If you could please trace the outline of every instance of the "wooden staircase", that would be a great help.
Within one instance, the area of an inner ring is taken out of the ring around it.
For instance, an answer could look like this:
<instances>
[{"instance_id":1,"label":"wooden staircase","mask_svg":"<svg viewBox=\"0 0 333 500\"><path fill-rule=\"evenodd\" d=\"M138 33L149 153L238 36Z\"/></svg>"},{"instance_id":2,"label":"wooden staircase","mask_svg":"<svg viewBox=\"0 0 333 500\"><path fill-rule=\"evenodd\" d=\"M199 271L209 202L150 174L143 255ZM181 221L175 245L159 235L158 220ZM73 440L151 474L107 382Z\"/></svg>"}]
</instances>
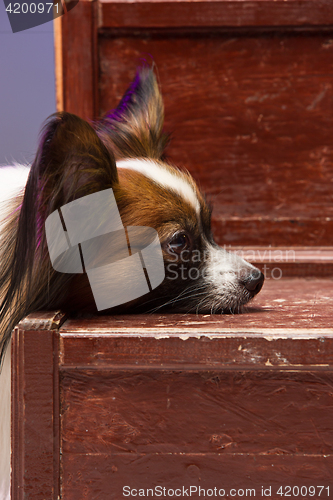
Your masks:
<instances>
[{"instance_id":1,"label":"wooden staircase","mask_svg":"<svg viewBox=\"0 0 333 500\"><path fill-rule=\"evenodd\" d=\"M13 421L12 426L12 499L108 500L125 498L129 488L146 492L156 486L182 492L192 486L192 498L223 496L238 498L249 496L280 498L330 498L333 493L333 151L333 6L330 0L306 0L128 1L80 1L68 14L56 20L56 62L58 107L92 120L117 104L142 58L155 60L165 101L166 129L174 134L167 153L170 160L189 169L214 206L213 227L217 242L246 256L264 271L267 279L261 292L242 315L155 315L101 317L73 321L59 312L35 313L21 322L14 332L12 352Z\"/></svg>"}]
</instances>

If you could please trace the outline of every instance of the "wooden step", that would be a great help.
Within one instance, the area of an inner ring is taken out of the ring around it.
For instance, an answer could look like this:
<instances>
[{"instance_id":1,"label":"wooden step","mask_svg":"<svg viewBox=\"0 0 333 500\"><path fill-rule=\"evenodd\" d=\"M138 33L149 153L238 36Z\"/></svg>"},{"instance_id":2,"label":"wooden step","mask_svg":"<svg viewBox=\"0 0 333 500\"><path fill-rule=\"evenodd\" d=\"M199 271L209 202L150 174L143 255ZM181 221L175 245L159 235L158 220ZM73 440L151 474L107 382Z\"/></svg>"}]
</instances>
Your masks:
<instances>
[{"instance_id":1,"label":"wooden step","mask_svg":"<svg viewBox=\"0 0 333 500\"><path fill-rule=\"evenodd\" d=\"M318 277L333 277L333 247L322 247L318 246L314 247L299 247L295 246L287 247L276 247L272 246L262 247L258 246L248 247L249 246L238 247L223 245L226 250L235 252L246 260L252 263L261 269L267 279L279 280L283 277L301 276Z\"/></svg>"},{"instance_id":2,"label":"wooden step","mask_svg":"<svg viewBox=\"0 0 333 500\"><path fill-rule=\"evenodd\" d=\"M326 499L333 490L333 371L333 279L295 278L267 281L261 293L240 315L138 315L67 319L60 313L37 313L22 321L14 332L12 354L13 421L12 498L44 499L58 497L67 500L100 498L123 499L123 487L145 490L160 485L168 489L187 488L224 489L230 497L232 489L254 489L257 496L262 496L261 487L274 499L280 498L279 487L301 488L305 498L319 498L319 489Z\"/></svg>"}]
</instances>

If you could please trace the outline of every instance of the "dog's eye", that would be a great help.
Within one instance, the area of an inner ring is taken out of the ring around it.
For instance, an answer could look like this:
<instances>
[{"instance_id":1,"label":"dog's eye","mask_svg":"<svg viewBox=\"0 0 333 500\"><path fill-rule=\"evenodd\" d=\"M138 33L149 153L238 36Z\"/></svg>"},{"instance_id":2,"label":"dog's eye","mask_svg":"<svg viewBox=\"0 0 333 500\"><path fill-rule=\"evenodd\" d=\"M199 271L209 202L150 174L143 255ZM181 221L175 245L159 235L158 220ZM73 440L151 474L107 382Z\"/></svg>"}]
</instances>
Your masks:
<instances>
[{"instance_id":1,"label":"dog's eye","mask_svg":"<svg viewBox=\"0 0 333 500\"><path fill-rule=\"evenodd\" d=\"M185 233L181 232L183 233L178 233L172 237L168 244L168 251L171 253L179 254L185 250L189 250L190 246L190 240L189 236Z\"/></svg>"}]
</instances>

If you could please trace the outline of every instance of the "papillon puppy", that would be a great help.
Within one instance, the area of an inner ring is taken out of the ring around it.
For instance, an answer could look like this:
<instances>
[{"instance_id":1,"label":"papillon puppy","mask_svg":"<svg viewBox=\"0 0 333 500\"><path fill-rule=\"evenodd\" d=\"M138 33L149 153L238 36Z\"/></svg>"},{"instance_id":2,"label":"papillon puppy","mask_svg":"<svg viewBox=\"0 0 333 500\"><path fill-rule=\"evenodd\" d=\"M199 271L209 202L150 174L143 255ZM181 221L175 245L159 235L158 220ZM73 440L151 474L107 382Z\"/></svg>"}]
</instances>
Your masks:
<instances>
[{"instance_id":1,"label":"papillon puppy","mask_svg":"<svg viewBox=\"0 0 333 500\"><path fill-rule=\"evenodd\" d=\"M135 299L101 312L109 314L163 311L205 313L236 313L260 291L265 277L260 271L237 255L226 251L214 242L211 232L211 210L190 174L166 161L164 153L169 138L163 131L164 108L162 99L153 69L142 67L117 108L93 126L75 115L64 112L51 116L44 126L36 156L30 168L2 169L0 175L5 192L0 192L3 199L9 197L8 186L15 184L16 192L2 218L0 258L0 348L3 353L14 326L30 312L43 309L61 309L71 314L98 312L87 273L64 273L56 271L51 263L45 227L48 217L65 205L86 196L111 188L117 204L123 227L143 226L153 228L158 234L164 265L164 278L159 286ZM0 495L2 499L9 498L9 464L8 454L0 472ZM9 384L9 361L5 359L1 385ZM0 401L1 420L8 413L8 397L4 407ZM8 425L3 431L8 447L9 431Z\"/></svg>"}]
</instances>

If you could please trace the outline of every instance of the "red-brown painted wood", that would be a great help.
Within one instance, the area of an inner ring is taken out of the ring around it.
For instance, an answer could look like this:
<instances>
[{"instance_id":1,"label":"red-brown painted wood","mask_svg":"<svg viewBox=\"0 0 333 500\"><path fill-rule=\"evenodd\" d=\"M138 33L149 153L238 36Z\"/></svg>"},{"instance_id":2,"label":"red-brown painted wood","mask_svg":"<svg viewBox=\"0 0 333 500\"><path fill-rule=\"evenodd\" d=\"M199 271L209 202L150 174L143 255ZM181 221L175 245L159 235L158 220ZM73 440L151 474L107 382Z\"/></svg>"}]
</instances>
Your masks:
<instances>
[{"instance_id":1,"label":"red-brown painted wood","mask_svg":"<svg viewBox=\"0 0 333 500\"><path fill-rule=\"evenodd\" d=\"M13 500L48 498L70 500L123 498L122 486L149 488L160 485L170 488L195 486L226 488L253 488L262 499L261 487L271 488L270 498L281 500L279 486L321 486L333 488L332 438L333 310L333 280L317 278L333 275L333 152L332 145L333 7L330 0L157 2L136 2L82 2L62 18L62 97L65 109L90 120L116 106L142 58L156 61L165 102L166 129L174 134L167 153L170 160L189 169L214 204L213 225L218 243L256 251L250 260L265 269L266 280L263 290L241 315L157 315L100 317L65 320L50 313L32 315L15 331L13 351ZM282 261L264 254L272 245L282 247ZM303 498L329 498L326 490L311 496L308 489ZM313 276L308 278L278 279L281 269L283 277L294 274Z\"/></svg>"},{"instance_id":2,"label":"red-brown painted wood","mask_svg":"<svg viewBox=\"0 0 333 500\"><path fill-rule=\"evenodd\" d=\"M123 498L122 487L128 485L134 488L149 488L160 485L170 488L197 486L204 488L255 488L259 497L262 486L272 489L271 499L279 499L278 486L322 486L333 488L333 476L331 460L333 445L332 435L333 334L332 321L333 299L331 279L267 279L262 291L242 315L138 315L68 319L49 313L37 313L21 323L15 334L13 353L13 500L25 498L54 498L61 483L61 498L68 500L100 498Z\"/></svg>"},{"instance_id":3,"label":"red-brown painted wood","mask_svg":"<svg viewBox=\"0 0 333 500\"><path fill-rule=\"evenodd\" d=\"M106 317L96 317L90 324L85 320L67 320L61 330L61 365L67 368L77 367L98 368L112 366L116 368L120 366L145 368L154 367L198 369L204 367L267 369L274 367L281 369L290 369L299 366L318 369L331 366L333 349L333 323L332 319L333 303L333 279L289 279L275 280L267 275L263 289L250 305L246 307L244 315L197 315L189 314L137 315Z\"/></svg>"},{"instance_id":4,"label":"red-brown painted wood","mask_svg":"<svg viewBox=\"0 0 333 500\"><path fill-rule=\"evenodd\" d=\"M147 372L125 371L77 371L63 373L62 397L68 404L62 415L63 455L95 453L114 456L128 453L143 454L181 454L233 454L270 455L289 454L302 456L306 452L310 455L331 455L333 451L333 441L331 420L333 409L330 387L333 381L333 373L322 375L315 372L287 373L263 372L205 371L195 372L152 371ZM316 429L311 421L321 428L322 440L316 439ZM91 411L94 404L98 408L99 418Z\"/></svg>"},{"instance_id":5,"label":"red-brown painted wood","mask_svg":"<svg viewBox=\"0 0 333 500\"><path fill-rule=\"evenodd\" d=\"M149 488L160 485L173 489L194 484L203 488L256 488L258 496L262 485L274 487L272 498L280 498L276 493L280 485L318 485L333 486L333 473L331 467L333 443L332 430L333 405L331 395L332 374L324 373L318 377L315 373L209 372L158 372L138 373L131 371L110 372L106 371L83 372L79 371L64 373L62 398L67 404L62 416L63 476L62 491L66 499L91 499L98 493L109 498L123 498L122 489L126 485L136 488Z\"/></svg>"},{"instance_id":6,"label":"red-brown painted wood","mask_svg":"<svg viewBox=\"0 0 333 500\"><path fill-rule=\"evenodd\" d=\"M71 465L72 474L66 480L64 486L68 500L90 500L91 493L97 497L118 500L125 498L122 488L126 485L137 489L136 495L145 493L146 497L154 498L151 489L157 486L161 487L162 494L170 490L184 487L189 497L189 486L197 487L197 493L192 493L192 498L213 498L215 486L217 496L220 489L225 489L225 497L238 499L254 497L253 488L257 498L264 498L262 491L273 500L280 500L282 495L276 494L282 484L284 493L292 494L292 490L285 488L286 484L293 486L309 486L322 484L329 488L329 496L332 489L332 456L311 456L310 461L308 456L285 455L282 453L273 457L260 455L208 454L190 454L180 455L163 453L158 455L128 453L110 458L104 455L94 454L87 456L75 455L65 462ZM316 488L317 495L321 490L321 497L305 496L306 500L324 498L328 500L327 489ZM199 487L211 490L205 497L203 491L199 497ZM89 473L89 486L87 486L83 475ZM105 471L105 481L101 481L100 469ZM138 465L142 472L137 478Z\"/></svg>"},{"instance_id":7,"label":"red-brown painted wood","mask_svg":"<svg viewBox=\"0 0 333 500\"><path fill-rule=\"evenodd\" d=\"M64 316L59 313L37 313L33 318L29 317L27 321L22 321L14 331L12 341L12 465L11 496L12 500L30 500L58 499L60 492L59 404L58 346L57 333L54 329L59 327Z\"/></svg>"},{"instance_id":8,"label":"red-brown painted wood","mask_svg":"<svg viewBox=\"0 0 333 500\"><path fill-rule=\"evenodd\" d=\"M114 107L134 75L136 66L142 57L153 57L157 66L165 103L166 129L174 134L166 155L175 163L189 169L213 205L213 227L219 244L242 245L333 246L333 151L330 131L333 125L332 88L333 64L332 34L257 34L253 32L239 36L233 32L172 34L147 31L125 35L100 37L100 114Z\"/></svg>"},{"instance_id":9,"label":"red-brown painted wood","mask_svg":"<svg viewBox=\"0 0 333 500\"><path fill-rule=\"evenodd\" d=\"M244 247L232 247L226 244L225 249L236 253L262 270L266 276L283 277L299 277L303 276L314 277L329 277L333 276L333 247Z\"/></svg>"},{"instance_id":10,"label":"red-brown painted wood","mask_svg":"<svg viewBox=\"0 0 333 500\"><path fill-rule=\"evenodd\" d=\"M76 114L84 119L91 120L96 118L98 105L97 101L98 97L97 92L97 70L98 66L97 55L97 36L95 11L96 3L88 1L80 1L73 9L61 17L61 29L57 35L61 36L62 50L62 71L61 80L56 83L61 86L61 100L64 110Z\"/></svg>"},{"instance_id":11,"label":"red-brown painted wood","mask_svg":"<svg viewBox=\"0 0 333 500\"><path fill-rule=\"evenodd\" d=\"M263 245L322 246L333 245L333 170L333 154L330 131L332 127L332 52L333 6L329 0L315 1L226 1L207 2L81 2L62 18L62 83L64 108L90 120L115 107L134 75L136 66L144 59L155 59L166 107L166 129L174 134L167 153L171 161L190 170L214 206L213 227L218 243L230 245ZM279 28L290 26L289 32ZM247 27L241 31L230 28ZM266 27L264 33L258 27Z\"/></svg>"},{"instance_id":12,"label":"red-brown painted wood","mask_svg":"<svg viewBox=\"0 0 333 500\"><path fill-rule=\"evenodd\" d=\"M199 27L204 26L214 27L218 26L233 27L290 26L314 26L318 25L325 26L333 24L333 8L331 0L280 0L276 1L268 0L221 0L209 1L205 0L190 2L186 0L160 1L142 0L135 2L100 0L99 5L99 27L108 28L161 28L166 26L173 27Z\"/></svg>"}]
</instances>

